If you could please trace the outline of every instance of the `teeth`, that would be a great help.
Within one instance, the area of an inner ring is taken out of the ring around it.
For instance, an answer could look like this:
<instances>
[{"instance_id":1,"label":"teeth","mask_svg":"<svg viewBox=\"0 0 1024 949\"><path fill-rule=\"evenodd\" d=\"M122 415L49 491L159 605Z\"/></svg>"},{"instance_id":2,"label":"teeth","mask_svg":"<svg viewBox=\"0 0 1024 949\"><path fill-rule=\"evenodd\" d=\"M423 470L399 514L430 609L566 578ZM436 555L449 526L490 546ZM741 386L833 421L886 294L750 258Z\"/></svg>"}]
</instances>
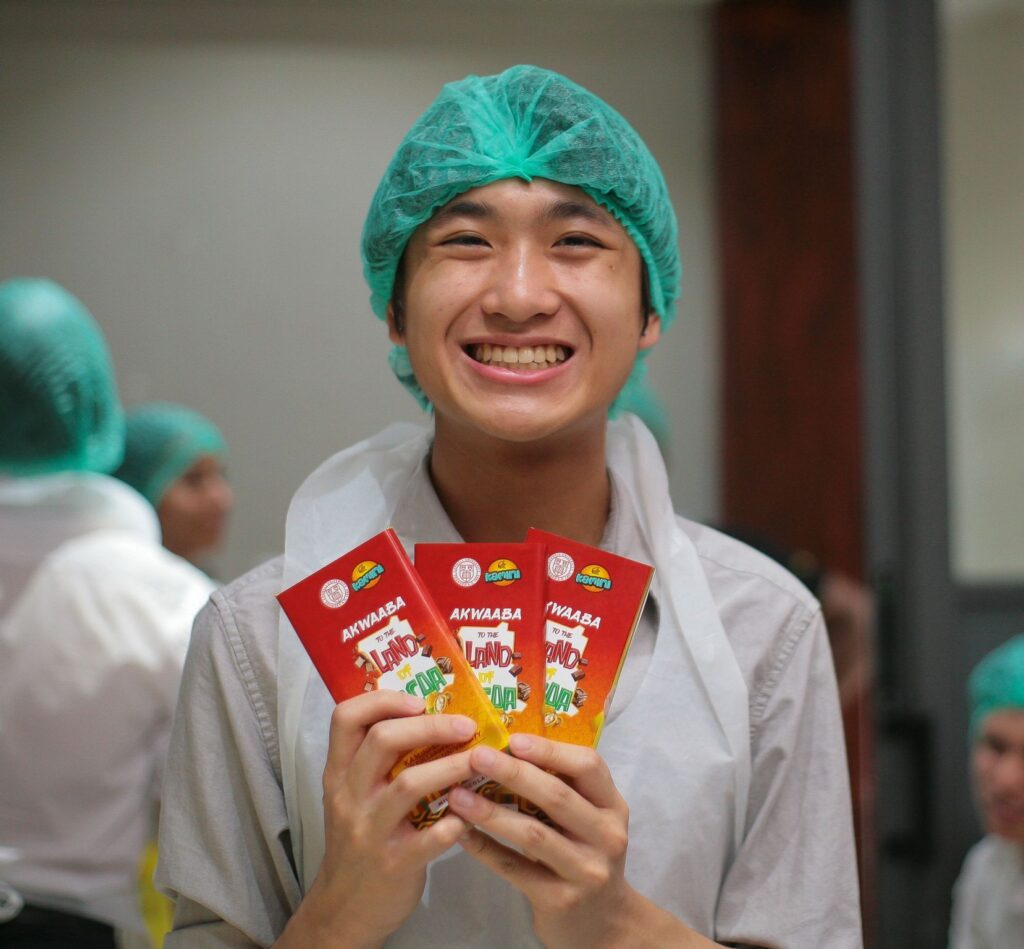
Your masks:
<instances>
[{"instance_id":1,"label":"teeth","mask_svg":"<svg viewBox=\"0 0 1024 949\"><path fill-rule=\"evenodd\" d=\"M564 361L567 357L566 347L551 344L529 347L504 347L485 343L472 346L472 357L479 362L505 366L514 366L531 370L544 369Z\"/></svg>"}]
</instances>

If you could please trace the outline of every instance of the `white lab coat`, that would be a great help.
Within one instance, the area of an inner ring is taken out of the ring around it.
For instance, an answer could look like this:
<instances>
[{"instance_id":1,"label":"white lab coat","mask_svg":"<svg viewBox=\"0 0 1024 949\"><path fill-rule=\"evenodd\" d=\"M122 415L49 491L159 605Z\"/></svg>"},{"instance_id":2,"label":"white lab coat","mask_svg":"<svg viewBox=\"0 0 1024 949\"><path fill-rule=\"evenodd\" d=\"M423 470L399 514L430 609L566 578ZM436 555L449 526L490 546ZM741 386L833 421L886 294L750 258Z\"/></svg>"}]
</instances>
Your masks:
<instances>
[{"instance_id":1,"label":"white lab coat","mask_svg":"<svg viewBox=\"0 0 1024 949\"><path fill-rule=\"evenodd\" d=\"M138 856L151 829L152 808L192 620L214 588L208 577L159 546L159 525L150 504L128 486L102 474L72 473L0 482L0 880L14 887L32 904L59 909L130 929L140 927L135 881Z\"/></svg>"},{"instance_id":2,"label":"white lab coat","mask_svg":"<svg viewBox=\"0 0 1024 949\"><path fill-rule=\"evenodd\" d=\"M972 847L965 859L962 870L953 890L953 908L950 935L950 949L1024 949L1024 845L993 835L988 835Z\"/></svg>"}]
</instances>

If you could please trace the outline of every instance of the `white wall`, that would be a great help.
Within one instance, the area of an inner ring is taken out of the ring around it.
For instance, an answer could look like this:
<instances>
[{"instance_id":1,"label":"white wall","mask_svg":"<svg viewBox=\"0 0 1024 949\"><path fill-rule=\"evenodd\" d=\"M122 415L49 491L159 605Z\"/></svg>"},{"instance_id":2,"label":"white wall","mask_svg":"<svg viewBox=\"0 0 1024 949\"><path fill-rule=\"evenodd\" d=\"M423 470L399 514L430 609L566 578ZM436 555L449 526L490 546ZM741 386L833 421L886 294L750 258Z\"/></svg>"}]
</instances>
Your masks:
<instances>
[{"instance_id":1,"label":"white wall","mask_svg":"<svg viewBox=\"0 0 1024 949\"><path fill-rule=\"evenodd\" d=\"M991 3L947 21L944 73L945 84L947 252L953 550L955 571L962 579L979 581L1024 580L1024 241L1024 2Z\"/></svg>"},{"instance_id":2,"label":"white wall","mask_svg":"<svg viewBox=\"0 0 1024 949\"><path fill-rule=\"evenodd\" d=\"M698 517L713 516L716 509L717 397L707 11L673 3L508 5L475 3L298 5L282 3L62 4L5 3L0 14L0 276L47 275L66 285L88 305L109 335L126 404L156 398L183 401L207 413L223 428L232 449L230 473L239 497L230 542L215 567L226 578L280 550L284 515L290 494L312 467L329 454L396 418L417 418L419 411L386 369L385 329L370 314L357 254L360 225L376 182L406 128L445 81L526 61L558 69L600 94L631 119L662 163L680 219L685 272L679 320L652 358L652 376L673 418L673 487L678 507Z\"/></svg>"}]
</instances>

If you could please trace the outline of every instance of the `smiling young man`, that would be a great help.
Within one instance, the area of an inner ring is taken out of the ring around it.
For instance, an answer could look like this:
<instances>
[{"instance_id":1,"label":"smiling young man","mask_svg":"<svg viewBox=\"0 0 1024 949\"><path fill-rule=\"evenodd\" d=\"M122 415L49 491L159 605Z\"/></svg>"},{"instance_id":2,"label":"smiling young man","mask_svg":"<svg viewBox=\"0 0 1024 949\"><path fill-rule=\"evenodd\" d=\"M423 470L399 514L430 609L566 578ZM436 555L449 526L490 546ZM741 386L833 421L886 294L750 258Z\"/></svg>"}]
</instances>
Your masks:
<instances>
[{"instance_id":1,"label":"smiling young man","mask_svg":"<svg viewBox=\"0 0 1024 949\"><path fill-rule=\"evenodd\" d=\"M1024 635L1018 635L987 655L972 672L969 682L972 745L971 766L976 800L986 835L968 854L954 892L950 949L992 949L1019 944L1024 933Z\"/></svg>"},{"instance_id":2,"label":"smiling young man","mask_svg":"<svg viewBox=\"0 0 1024 949\"><path fill-rule=\"evenodd\" d=\"M622 392L640 384L644 356L671 321L680 278L676 226L661 172L634 130L605 103L559 75L533 67L516 67L497 75L447 85L402 142L373 199L362 241L373 309L388 323L394 372L434 417L431 429L397 425L327 460L298 490L289 509L284 554L219 592L197 623L177 719L163 809L160 878L177 898L176 929L166 945L393 946L710 946L854 947L861 944L849 800L834 674L818 605L787 573L745 546L675 516L655 441L636 419L607 420ZM474 725L457 715L423 715L422 701L380 690L334 705L274 600L274 594L389 525L404 542L519 541L533 525L655 565L655 580L609 712L599 752L531 736L513 736L508 756L478 749L407 769L390 784L385 776L405 749L464 739ZM476 774L490 776L543 808L554 827L453 788L449 814L425 831L415 832L404 816L422 796Z\"/></svg>"}]
</instances>

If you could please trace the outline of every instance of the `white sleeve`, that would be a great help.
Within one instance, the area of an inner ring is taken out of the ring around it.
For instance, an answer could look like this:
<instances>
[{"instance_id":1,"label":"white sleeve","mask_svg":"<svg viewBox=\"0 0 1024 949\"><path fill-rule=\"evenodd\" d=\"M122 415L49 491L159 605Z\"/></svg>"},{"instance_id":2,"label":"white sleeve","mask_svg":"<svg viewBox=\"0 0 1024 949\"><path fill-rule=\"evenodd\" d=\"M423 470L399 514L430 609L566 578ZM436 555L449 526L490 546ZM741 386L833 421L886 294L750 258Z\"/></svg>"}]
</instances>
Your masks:
<instances>
[{"instance_id":1,"label":"white sleeve","mask_svg":"<svg viewBox=\"0 0 1024 949\"><path fill-rule=\"evenodd\" d=\"M837 688L825 629L820 612L798 614L783 638L770 674L751 704L752 772L746 834L723 883L716 916L716 939L734 945L858 949L862 943L849 782Z\"/></svg>"}]
</instances>

